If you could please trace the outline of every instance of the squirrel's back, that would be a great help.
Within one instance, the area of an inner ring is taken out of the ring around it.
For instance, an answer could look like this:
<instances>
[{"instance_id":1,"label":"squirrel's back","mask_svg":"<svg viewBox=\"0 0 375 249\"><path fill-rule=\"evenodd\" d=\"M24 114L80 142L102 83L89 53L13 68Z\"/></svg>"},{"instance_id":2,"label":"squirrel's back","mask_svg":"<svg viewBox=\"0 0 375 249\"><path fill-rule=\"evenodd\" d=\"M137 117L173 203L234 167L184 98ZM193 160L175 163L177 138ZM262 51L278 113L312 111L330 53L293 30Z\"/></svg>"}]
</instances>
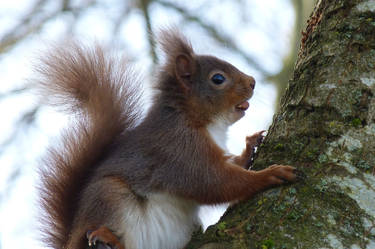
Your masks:
<instances>
[{"instance_id":1,"label":"squirrel's back","mask_svg":"<svg viewBox=\"0 0 375 249\"><path fill-rule=\"evenodd\" d=\"M36 86L47 104L53 105L75 115L74 122L62 135L61 144L49 148L48 155L44 157L43 166L41 170L42 185L40 186L42 207L44 212L44 216L42 220L44 240L53 248L63 248L67 241L74 216L77 209L77 201L84 184L88 182L96 165L105 155L107 149L120 134L134 126L139 114L134 111L139 103L139 91L136 77L132 73L125 61L107 53L104 49L99 46L88 48L73 42L68 43L51 49L50 53L44 55L37 67L38 77Z\"/></svg>"}]
</instances>

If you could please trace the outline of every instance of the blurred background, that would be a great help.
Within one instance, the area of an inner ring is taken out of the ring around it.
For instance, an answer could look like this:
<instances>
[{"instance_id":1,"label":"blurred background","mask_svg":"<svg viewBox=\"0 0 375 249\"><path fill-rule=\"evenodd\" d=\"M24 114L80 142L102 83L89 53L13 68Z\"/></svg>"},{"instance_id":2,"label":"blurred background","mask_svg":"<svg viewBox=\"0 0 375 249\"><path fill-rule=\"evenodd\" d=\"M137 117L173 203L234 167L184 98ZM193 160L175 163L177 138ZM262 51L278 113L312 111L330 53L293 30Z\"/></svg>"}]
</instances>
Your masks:
<instances>
[{"instance_id":1,"label":"blurred background","mask_svg":"<svg viewBox=\"0 0 375 249\"><path fill-rule=\"evenodd\" d=\"M245 136L260 130L267 129L271 122L273 114L277 109L280 96L283 92L291 75L299 47L301 32L314 5L314 0L270 0L266 1L246 0L212 0L208 1L188 0L21 0L7 1L0 1L0 181L0 249L43 248L38 239L38 209L37 192L38 178L37 171L40 159L49 143L53 143L58 137L59 131L70 122L68 118L41 104L30 90L29 84L33 76L32 67L37 67L37 58L41 56L49 43L58 41L68 37L74 37L88 44L97 41L115 48L116 52L126 55L134 64L136 69L144 79L144 88L149 89L157 63L161 61L162 56L150 34L167 25L176 25L191 41L197 53L211 54L228 61L244 72L255 77L257 84L254 97L250 100L250 108L244 118L230 128L228 146L232 153L240 153L244 146ZM216 221L222 212L208 209L204 211L205 226Z\"/></svg>"}]
</instances>

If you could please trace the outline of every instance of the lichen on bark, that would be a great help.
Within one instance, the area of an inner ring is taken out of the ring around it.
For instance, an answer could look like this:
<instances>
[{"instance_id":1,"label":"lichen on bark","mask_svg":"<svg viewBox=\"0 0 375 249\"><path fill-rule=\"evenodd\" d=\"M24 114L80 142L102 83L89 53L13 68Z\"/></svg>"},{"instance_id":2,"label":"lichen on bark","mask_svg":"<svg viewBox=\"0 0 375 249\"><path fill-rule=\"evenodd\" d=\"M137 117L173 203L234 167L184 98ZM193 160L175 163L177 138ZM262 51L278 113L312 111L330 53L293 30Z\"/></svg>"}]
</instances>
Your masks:
<instances>
[{"instance_id":1,"label":"lichen on bark","mask_svg":"<svg viewBox=\"0 0 375 249\"><path fill-rule=\"evenodd\" d=\"M375 248L375 49L375 0L320 0L317 5L309 23L308 31L304 34L302 48L286 93L281 102L281 107L255 160L254 169L261 169L275 163L293 165L305 172L307 178L302 182L268 191L251 200L241 203L230 208L216 225L209 227L205 233L197 233L187 248L329 248Z\"/></svg>"}]
</instances>

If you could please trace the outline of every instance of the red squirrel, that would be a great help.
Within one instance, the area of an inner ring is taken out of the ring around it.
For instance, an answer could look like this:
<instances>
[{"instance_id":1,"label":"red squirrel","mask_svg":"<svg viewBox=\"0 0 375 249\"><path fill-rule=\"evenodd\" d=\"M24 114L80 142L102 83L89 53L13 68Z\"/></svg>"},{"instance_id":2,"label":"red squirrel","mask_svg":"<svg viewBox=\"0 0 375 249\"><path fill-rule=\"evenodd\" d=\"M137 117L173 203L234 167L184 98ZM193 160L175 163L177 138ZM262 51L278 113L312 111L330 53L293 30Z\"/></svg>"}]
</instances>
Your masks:
<instances>
[{"instance_id":1,"label":"red squirrel","mask_svg":"<svg viewBox=\"0 0 375 249\"><path fill-rule=\"evenodd\" d=\"M44 212L43 223L46 244L56 249L82 249L97 242L119 249L182 249L189 240L193 231L199 227L198 209L201 204L215 204L249 199L259 192L278 185L296 180L296 171L294 167L275 164L261 171L246 170L247 165L257 140L263 135L261 131L247 138L247 146L241 156L230 155L225 149L224 138L227 127L243 117L253 94L255 83L254 78L243 73L229 63L212 56L196 54L185 37L174 29L164 29L159 37L159 43L167 59L154 77L156 92L146 116L141 117L142 105L140 101L139 80L125 61L107 53L99 46L89 48L74 42L57 48L43 56L41 63L37 65L38 77L37 85L48 102L74 114L73 124L62 135L62 143L49 149L41 174L41 201Z\"/></svg>"}]
</instances>

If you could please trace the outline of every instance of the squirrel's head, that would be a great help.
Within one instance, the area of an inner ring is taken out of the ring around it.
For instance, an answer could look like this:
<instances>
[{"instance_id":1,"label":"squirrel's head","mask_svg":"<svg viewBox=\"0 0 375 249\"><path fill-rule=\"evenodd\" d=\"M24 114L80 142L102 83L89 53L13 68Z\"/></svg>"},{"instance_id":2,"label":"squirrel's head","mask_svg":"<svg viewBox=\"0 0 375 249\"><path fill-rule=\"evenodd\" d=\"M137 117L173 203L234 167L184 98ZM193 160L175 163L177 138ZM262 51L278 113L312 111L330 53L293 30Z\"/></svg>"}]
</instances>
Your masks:
<instances>
[{"instance_id":1,"label":"squirrel's head","mask_svg":"<svg viewBox=\"0 0 375 249\"><path fill-rule=\"evenodd\" d=\"M190 44L179 32L174 29L169 29L162 32L159 40L163 49L167 56L165 65L162 69L165 78L161 80L159 88L167 99L167 104L184 111L188 115L189 119L197 125L206 125L216 119L223 119L227 121L231 124L243 117L249 106L248 100L252 97L255 84L254 78L243 73L229 63L212 56L202 55L195 54Z\"/></svg>"}]
</instances>

